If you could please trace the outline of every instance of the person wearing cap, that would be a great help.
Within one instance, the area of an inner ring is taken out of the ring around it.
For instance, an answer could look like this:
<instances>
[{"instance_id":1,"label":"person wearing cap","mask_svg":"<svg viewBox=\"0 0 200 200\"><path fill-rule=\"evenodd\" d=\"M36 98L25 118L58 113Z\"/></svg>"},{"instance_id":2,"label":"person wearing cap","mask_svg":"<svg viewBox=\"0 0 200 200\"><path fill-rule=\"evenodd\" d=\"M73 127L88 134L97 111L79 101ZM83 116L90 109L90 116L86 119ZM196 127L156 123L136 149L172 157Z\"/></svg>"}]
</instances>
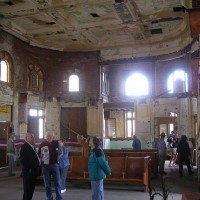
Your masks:
<instances>
[{"instance_id":1,"label":"person wearing cap","mask_svg":"<svg viewBox=\"0 0 200 200\"><path fill-rule=\"evenodd\" d=\"M111 175L111 170L109 166L107 161L106 161L104 153L101 147L100 146L100 140L96 137L90 137L89 144L91 150L88 162L88 168L89 176L91 181L92 199L93 200L104 200L104 196L103 181L106 177L106 173L107 175Z\"/></svg>"},{"instance_id":2,"label":"person wearing cap","mask_svg":"<svg viewBox=\"0 0 200 200\"><path fill-rule=\"evenodd\" d=\"M164 171L164 166L166 158L166 144L164 140L165 138L165 134L163 131L160 136L160 140L159 140L158 144L157 148L158 146L159 161L159 173L162 175L168 174Z\"/></svg>"},{"instance_id":3,"label":"person wearing cap","mask_svg":"<svg viewBox=\"0 0 200 200\"><path fill-rule=\"evenodd\" d=\"M8 165L8 176L15 176L15 174L13 172L14 163L16 158L16 149L14 143L15 135L14 133L10 133L9 135L9 139L7 141L7 149Z\"/></svg>"},{"instance_id":4,"label":"person wearing cap","mask_svg":"<svg viewBox=\"0 0 200 200\"><path fill-rule=\"evenodd\" d=\"M59 163L60 177L61 189L61 193L67 192L66 191L66 183L67 173L69 168L70 162L69 163L68 152L69 154L68 148L64 145L65 141L65 139L61 139L60 138L59 143L61 147L61 152L62 152L60 157L59 159Z\"/></svg>"}]
</instances>

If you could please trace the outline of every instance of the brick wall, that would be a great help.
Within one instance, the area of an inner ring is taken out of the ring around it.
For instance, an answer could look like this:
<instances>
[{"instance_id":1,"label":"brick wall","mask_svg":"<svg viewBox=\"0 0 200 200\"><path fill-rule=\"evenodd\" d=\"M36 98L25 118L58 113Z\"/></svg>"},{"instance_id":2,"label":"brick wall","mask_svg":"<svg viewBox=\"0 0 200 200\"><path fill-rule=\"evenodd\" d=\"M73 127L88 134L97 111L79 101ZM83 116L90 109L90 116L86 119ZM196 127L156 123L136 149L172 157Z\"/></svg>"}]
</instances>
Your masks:
<instances>
[{"instance_id":1,"label":"brick wall","mask_svg":"<svg viewBox=\"0 0 200 200\"><path fill-rule=\"evenodd\" d=\"M81 89L85 96L99 96L99 75L98 52L70 53L44 49L36 47L31 46L27 43L20 40L10 35L3 31L0 31L0 51L5 51L9 53L13 61L15 73L14 71L15 78L14 83L14 90L20 92L27 92L27 70L28 66L34 64L39 66L43 70L45 77L45 90L44 92L47 96L54 97L52 96L61 97L68 94L63 89L63 79L66 79L65 75L75 71L79 71L80 77L80 81Z\"/></svg>"}]
</instances>

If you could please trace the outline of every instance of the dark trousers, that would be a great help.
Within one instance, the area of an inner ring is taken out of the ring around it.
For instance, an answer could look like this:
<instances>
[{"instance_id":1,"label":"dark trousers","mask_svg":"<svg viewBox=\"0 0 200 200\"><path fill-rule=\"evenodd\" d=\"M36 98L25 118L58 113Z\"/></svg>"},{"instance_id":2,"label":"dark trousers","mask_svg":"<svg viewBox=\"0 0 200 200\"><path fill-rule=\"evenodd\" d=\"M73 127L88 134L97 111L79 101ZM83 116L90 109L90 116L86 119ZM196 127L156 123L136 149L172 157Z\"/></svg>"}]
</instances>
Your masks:
<instances>
[{"instance_id":1,"label":"dark trousers","mask_svg":"<svg viewBox=\"0 0 200 200\"><path fill-rule=\"evenodd\" d=\"M188 173L191 174L192 174L192 171L191 170L189 157L181 157L180 155L179 160L179 174L182 175L183 171L183 165L185 161L186 167L187 165Z\"/></svg>"},{"instance_id":2,"label":"dark trousers","mask_svg":"<svg viewBox=\"0 0 200 200\"><path fill-rule=\"evenodd\" d=\"M32 198L35 188L35 177L31 174L30 170L24 170L22 171L23 177L23 190L24 188L23 200L32 200Z\"/></svg>"}]
</instances>

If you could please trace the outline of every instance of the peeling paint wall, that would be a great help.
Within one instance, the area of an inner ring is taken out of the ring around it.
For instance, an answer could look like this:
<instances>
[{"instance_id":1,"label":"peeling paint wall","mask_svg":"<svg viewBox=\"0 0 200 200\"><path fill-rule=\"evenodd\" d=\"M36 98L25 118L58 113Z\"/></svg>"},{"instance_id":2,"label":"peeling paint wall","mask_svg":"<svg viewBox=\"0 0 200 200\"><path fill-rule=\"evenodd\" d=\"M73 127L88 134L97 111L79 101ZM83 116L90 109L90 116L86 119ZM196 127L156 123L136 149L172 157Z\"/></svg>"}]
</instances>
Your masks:
<instances>
[{"instance_id":1,"label":"peeling paint wall","mask_svg":"<svg viewBox=\"0 0 200 200\"><path fill-rule=\"evenodd\" d=\"M96 107L88 107L87 110L87 131L88 135L93 135L91 134L98 135L99 135L99 117L98 108Z\"/></svg>"},{"instance_id":2,"label":"peeling paint wall","mask_svg":"<svg viewBox=\"0 0 200 200\"><path fill-rule=\"evenodd\" d=\"M58 101L55 101L51 102L46 102L45 123L45 129L46 131L50 131L54 132L54 135L56 139L59 139L60 137L60 105L56 102Z\"/></svg>"},{"instance_id":3,"label":"peeling paint wall","mask_svg":"<svg viewBox=\"0 0 200 200\"><path fill-rule=\"evenodd\" d=\"M168 98L166 99L157 99L154 103L154 108L155 118L162 117L169 117L170 112L180 113L179 112L179 100L178 102L177 98Z\"/></svg>"},{"instance_id":4,"label":"peeling paint wall","mask_svg":"<svg viewBox=\"0 0 200 200\"><path fill-rule=\"evenodd\" d=\"M136 129L136 134L141 141L142 145L143 148L147 148L151 147L152 141L151 129L150 116L150 107L149 102L142 103L139 101L137 101L135 108L136 106L135 114L136 112L136 125L135 123Z\"/></svg>"},{"instance_id":5,"label":"peeling paint wall","mask_svg":"<svg viewBox=\"0 0 200 200\"><path fill-rule=\"evenodd\" d=\"M125 125L124 121L125 121L124 115L125 117L124 111L110 111L110 118L114 118L116 121L116 137L124 137L125 135Z\"/></svg>"},{"instance_id":6,"label":"peeling paint wall","mask_svg":"<svg viewBox=\"0 0 200 200\"><path fill-rule=\"evenodd\" d=\"M180 99L179 102L179 121L178 126L179 124L178 129L179 131L178 132L182 135L187 135L190 139L191 135L190 125L191 123L190 110L189 103L189 99L185 98L186 99Z\"/></svg>"},{"instance_id":7,"label":"peeling paint wall","mask_svg":"<svg viewBox=\"0 0 200 200\"><path fill-rule=\"evenodd\" d=\"M0 48L8 52L13 57L15 72L15 79L13 88L0 84L0 104L3 103L13 106L13 121L18 133L23 137L27 130L28 108L43 108L45 111L45 131L54 131L58 139L60 135L60 111L62 107L87 107L87 128L88 134L96 133L102 136L103 130L103 106L97 101L100 94L100 72L97 52L81 53L66 53L41 49L31 47L7 34L3 33L0 38ZM167 79L172 70L181 66L181 69L187 69L186 57L161 61L160 56L157 60L133 63L123 63L120 61L115 65L108 66L109 69L110 93L108 98L109 102L135 102L136 122L136 133L142 142L143 148L150 148L155 133L153 119L160 117L169 117L169 112L174 112L178 114L177 125L179 133L194 137L192 121L191 119L197 112L196 101L189 97L184 97L158 98L158 96L167 90ZM149 78L150 92L150 96L144 100L127 99L124 95L124 78L130 73L138 70L143 73ZM35 62L45 71L45 89L42 94L34 94L27 90L27 67ZM77 71L80 72L81 91L79 95L72 95L63 89L63 81L66 76ZM124 111L111 111L111 117L116 118L116 131L117 137L124 136L125 127L124 118ZM27 101L23 103L19 103L19 95L27 92ZM90 98L95 100L94 105L89 105Z\"/></svg>"},{"instance_id":8,"label":"peeling paint wall","mask_svg":"<svg viewBox=\"0 0 200 200\"><path fill-rule=\"evenodd\" d=\"M0 50L8 53L13 61L14 71L14 80L13 89L3 84L0 84L0 103L4 103L13 106L13 122L17 133L23 138L27 131L28 109L31 108L39 108L44 109L46 114L48 115L45 121L44 131L51 130L55 131L58 138L60 134L60 124L59 120L60 112L60 107L65 106L87 106L89 99L97 99L100 93L99 78L100 80L100 71L98 61L98 52L72 53L66 53L33 47L0 30ZM29 64L34 64L40 67L44 74L44 91L41 93L33 93L27 90L27 82L28 80L27 71ZM80 82L80 94L78 95L70 94L67 90L68 85L64 84L64 80L67 84L67 79L71 74L79 72ZM26 98L21 104L19 100L21 94L25 94Z\"/></svg>"}]
</instances>

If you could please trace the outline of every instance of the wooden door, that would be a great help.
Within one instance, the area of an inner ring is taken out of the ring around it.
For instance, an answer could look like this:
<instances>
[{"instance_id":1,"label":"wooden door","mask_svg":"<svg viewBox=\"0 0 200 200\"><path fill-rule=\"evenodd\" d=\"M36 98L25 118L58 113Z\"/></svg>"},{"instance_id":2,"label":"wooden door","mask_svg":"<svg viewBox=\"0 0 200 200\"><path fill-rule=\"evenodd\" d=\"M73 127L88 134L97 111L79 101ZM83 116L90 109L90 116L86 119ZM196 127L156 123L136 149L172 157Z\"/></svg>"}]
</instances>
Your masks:
<instances>
[{"instance_id":1,"label":"wooden door","mask_svg":"<svg viewBox=\"0 0 200 200\"><path fill-rule=\"evenodd\" d=\"M77 136L74 132L75 132L86 137L87 137L87 119L86 108L84 107L80 108L62 108L61 111L61 128L60 126L61 133L61 137L65 139L71 139L76 140Z\"/></svg>"},{"instance_id":2,"label":"wooden door","mask_svg":"<svg viewBox=\"0 0 200 200\"><path fill-rule=\"evenodd\" d=\"M9 132L10 132L10 122L0 122L0 141L2 145L2 147L0 149L0 167L5 167L7 164L6 146Z\"/></svg>"}]
</instances>

